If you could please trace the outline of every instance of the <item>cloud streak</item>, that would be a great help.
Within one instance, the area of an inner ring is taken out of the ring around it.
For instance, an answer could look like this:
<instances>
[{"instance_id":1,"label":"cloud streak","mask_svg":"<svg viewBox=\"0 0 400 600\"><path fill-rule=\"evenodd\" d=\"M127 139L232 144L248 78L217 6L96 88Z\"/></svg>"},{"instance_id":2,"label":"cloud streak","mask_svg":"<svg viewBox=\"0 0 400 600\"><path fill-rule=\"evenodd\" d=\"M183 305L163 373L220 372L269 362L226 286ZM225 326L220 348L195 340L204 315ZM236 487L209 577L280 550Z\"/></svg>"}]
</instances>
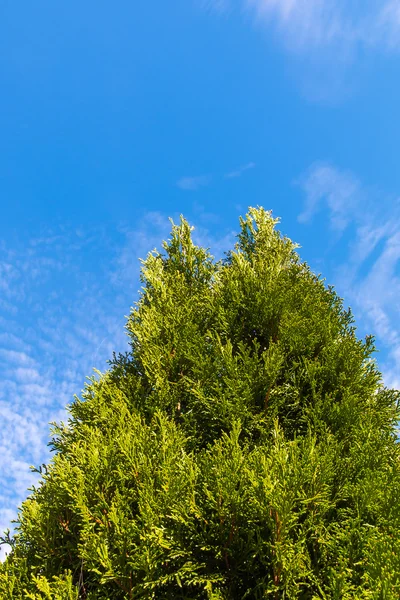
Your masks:
<instances>
[{"instance_id":1,"label":"cloud streak","mask_svg":"<svg viewBox=\"0 0 400 600\"><path fill-rule=\"evenodd\" d=\"M328 44L339 37L347 39L354 34L344 24L341 13L339 0L334 1L330 0L246 0L245 6L256 15L257 20L264 22L274 22L282 34L287 36L287 42L299 48L307 44L315 46Z\"/></svg>"},{"instance_id":2,"label":"cloud streak","mask_svg":"<svg viewBox=\"0 0 400 600\"><path fill-rule=\"evenodd\" d=\"M380 47L391 50L400 48L400 0L387 0L383 2L376 0L369 0L349 2L345 0L243 0L239 3L241 9L255 17L256 22L275 26L288 46L293 49L302 50L308 48L325 47L332 45L351 46L355 44L361 44L365 46ZM213 6L216 11L220 12L234 6L233 0L223 2L211 0L207 2L207 7Z\"/></svg>"},{"instance_id":3,"label":"cloud streak","mask_svg":"<svg viewBox=\"0 0 400 600\"><path fill-rule=\"evenodd\" d=\"M399 200L366 188L353 173L336 168L333 164L319 162L312 165L298 182L304 193L304 207L299 216L299 221L310 226L315 215L321 210L326 209L331 227L336 233L335 244L341 243L344 247L346 258L343 263L334 267L334 278L340 293L352 305L359 322L363 321L372 328L372 332L377 335L379 342L388 353L388 360L382 365L386 384L400 388L400 327L398 323L398 315L400 308L400 205ZM347 228L351 233L345 241L340 241L340 237Z\"/></svg>"},{"instance_id":4,"label":"cloud streak","mask_svg":"<svg viewBox=\"0 0 400 600\"><path fill-rule=\"evenodd\" d=\"M246 25L249 21L260 30L264 29L269 40L273 33L279 44L283 46L290 56L290 71L303 95L311 101L335 106L353 93L363 75L363 70L353 68L366 60L365 56L369 53L392 53L396 54L400 52L400 0L316 0L227 0L223 3L210 0L207 4L208 8L213 6L216 13L239 13Z\"/></svg>"},{"instance_id":5,"label":"cloud streak","mask_svg":"<svg viewBox=\"0 0 400 600\"><path fill-rule=\"evenodd\" d=\"M231 179L232 178L237 178L241 176L247 171L252 169L256 167L256 165L254 162L250 162L242 166L237 169L225 174L225 178Z\"/></svg>"},{"instance_id":6,"label":"cloud streak","mask_svg":"<svg viewBox=\"0 0 400 600\"><path fill-rule=\"evenodd\" d=\"M304 223L309 222L325 201L330 211L331 224L333 228L339 231L343 231L347 226L351 217L357 210L358 205L360 201L360 185L356 178L350 173L338 170L329 164L318 163L311 166L309 170L302 178L299 183L303 188L306 195L305 205L303 211L298 217L299 222Z\"/></svg>"},{"instance_id":7,"label":"cloud streak","mask_svg":"<svg viewBox=\"0 0 400 600\"><path fill-rule=\"evenodd\" d=\"M92 231L87 229L82 237L72 230L60 229L56 235L47 235L25 241L16 240L12 247L2 246L0 267L1 295L4 301L0 307L0 420L0 476L3 483L0 493L0 527L1 533L16 515L17 506L26 495L26 489L36 480L28 466L48 461L49 422L65 420L65 407L83 387L86 377L92 373L93 366L103 370L113 350L122 351L127 347L122 325L133 299L118 280L110 282L109 269L92 268L99 261L108 266L121 247L115 248L104 230ZM4 555L4 547L0 552L0 557Z\"/></svg>"},{"instance_id":8,"label":"cloud streak","mask_svg":"<svg viewBox=\"0 0 400 600\"><path fill-rule=\"evenodd\" d=\"M177 181L176 186L185 191L195 191L202 187L208 186L211 182L211 177L208 175L203 175L199 176L186 176L182 177Z\"/></svg>"},{"instance_id":9,"label":"cloud streak","mask_svg":"<svg viewBox=\"0 0 400 600\"><path fill-rule=\"evenodd\" d=\"M176 183L177 187L185 191L196 191L211 184L213 179L213 175L202 175L198 176L189 176L181 177ZM231 171L224 174L222 179L232 179L241 177L246 171L256 168L256 164L251 161Z\"/></svg>"}]
</instances>

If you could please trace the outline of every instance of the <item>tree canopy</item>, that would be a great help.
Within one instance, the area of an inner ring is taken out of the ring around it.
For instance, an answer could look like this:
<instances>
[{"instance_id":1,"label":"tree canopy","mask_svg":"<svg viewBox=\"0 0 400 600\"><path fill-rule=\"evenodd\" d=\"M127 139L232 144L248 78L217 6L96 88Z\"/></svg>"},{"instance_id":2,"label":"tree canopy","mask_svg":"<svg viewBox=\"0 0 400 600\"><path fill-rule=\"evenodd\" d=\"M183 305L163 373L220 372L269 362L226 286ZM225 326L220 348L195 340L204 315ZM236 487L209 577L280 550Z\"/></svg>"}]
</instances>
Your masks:
<instances>
[{"instance_id":1,"label":"tree canopy","mask_svg":"<svg viewBox=\"0 0 400 600\"><path fill-rule=\"evenodd\" d=\"M90 378L82 394L69 405L69 422L53 425L52 460L40 470L41 478L19 510L15 533L4 538L13 548L0 570L0 596L5 599L226 599L316 600L365 599L399 600L400 594L400 454L396 433L400 402L399 392L385 388L374 358L374 338L358 339L351 311L345 309L336 292L299 259L295 244L276 230L278 220L262 208L251 208L241 223L236 245L222 261L215 261L208 250L193 244L190 226L182 217L161 252L151 251L142 265L143 289L127 320L130 352L113 357L107 371Z\"/></svg>"}]
</instances>

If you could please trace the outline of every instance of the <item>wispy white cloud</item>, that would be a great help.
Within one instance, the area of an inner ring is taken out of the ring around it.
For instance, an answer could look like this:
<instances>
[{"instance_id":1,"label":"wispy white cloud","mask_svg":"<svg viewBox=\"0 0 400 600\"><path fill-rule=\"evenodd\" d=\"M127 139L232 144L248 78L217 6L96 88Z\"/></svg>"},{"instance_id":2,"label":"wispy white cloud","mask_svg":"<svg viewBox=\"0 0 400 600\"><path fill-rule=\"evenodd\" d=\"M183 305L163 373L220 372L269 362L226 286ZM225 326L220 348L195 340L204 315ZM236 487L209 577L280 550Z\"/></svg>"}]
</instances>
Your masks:
<instances>
[{"instance_id":1,"label":"wispy white cloud","mask_svg":"<svg viewBox=\"0 0 400 600\"><path fill-rule=\"evenodd\" d=\"M246 164L245 164L234 170L225 174L225 178L235 178L240 177L243 173L256 167L256 165L254 162L250 162Z\"/></svg>"},{"instance_id":2,"label":"wispy white cloud","mask_svg":"<svg viewBox=\"0 0 400 600\"><path fill-rule=\"evenodd\" d=\"M288 43L300 48L306 44L316 45L327 44L339 37L346 38L354 34L343 21L340 6L340 1L326 0L246 0L245 5L256 14L257 19L265 22L273 21L279 29L287 38Z\"/></svg>"},{"instance_id":3,"label":"wispy white cloud","mask_svg":"<svg viewBox=\"0 0 400 600\"><path fill-rule=\"evenodd\" d=\"M398 322L398 316L400 309L400 203L397 199L367 188L352 173L338 169L332 164L315 162L299 181L305 195L303 211L299 214L299 220L304 223L310 223L317 211L324 207L327 211L331 227L341 234L348 226L351 232L344 243L345 260L334 268L334 276L339 291L352 306L359 322L363 321L377 337L379 344L387 351L388 359L381 365L386 383L396 385L400 378L400 326ZM334 243L339 243L337 235Z\"/></svg>"},{"instance_id":4,"label":"wispy white cloud","mask_svg":"<svg viewBox=\"0 0 400 600\"><path fill-rule=\"evenodd\" d=\"M115 260L111 267L110 276L111 282L127 287L133 295L137 288L138 274L140 266L140 259L144 259L150 251L156 248L161 250L161 246L162 240L167 238L170 230L170 223L167 217L159 212L152 211L145 214L135 228L124 226L119 229L124 237Z\"/></svg>"},{"instance_id":5,"label":"wispy white cloud","mask_svg":"<svg viewBox=\"0 0 400 600\"><path fill-rule=\"evenodd\" d=\"M227 251L232 248L236 240L236 232L230 231L222 231L220 236L211 235L209 231L206 227L199 225L194 225L193 238L194 243L205 248L209 248L213 257L217 260L222 259Z\"/></svg>"},{"instance_id":6,"label":"wispy white cloud","mask_svg":"<svg viewBox=\"0 0 400 600\"><path fill-rule=\"evenodd\" d=\"M179 179L176 183L177 187L181 188L182 190L189 191L196 191L202 187L206 187L212 183L213 179L221 179L221 175L215 177L209 173L208 175L194 176L186 176ZM256 166L255 162L250 161L233 170L228 172L223 175L223 179L231 179L240 177L247 171L255 168Z\"/></svg>"},{"instance_id":7,"label":"wispy white cloud","mask_svg":"<svg viewBox=\"0 0 400 600\"><path fill-rule=\"evenodd\" d=\"M258 22L274 25L283 37L287 45L294 49L300 50L309 47L325 47L331 44L350 45L359 43L365 46L379 46L389 49L400 48L400 0L365 0L361 1L355 0L350 2L345 0L242 0L238 2L234 0L208 0L203 4L208 8L212 7L219 12L238 6L243 10L253 14Z\"/></svg>"},{"instance_id":8,"label":"wispy white cloud","mask_svg":"<svg viewBox=\"0 0 400 600\"><path fill-rule=\"evenodd\" d=\"M396 53L400 51L400 0L228 0L221 5L218 1L214 2L216 12L239 11L247 24L250 19L257 28L265 28L268 39L273 34L278 42L288 51L291 57L289 70L303 93L309 100L335 105L353 93L359 84L362 70L353 68L356 64L360 64L367 52ZM214 4L211 0L207 4L208 8Z\"/></svg>"},{"instance_id":9,"label":"wispy white cloud","mask_svg":"<svg viewBox=\"0 0 400 600\"><path fill-rule=\"evenodd\" d=\"M20 367L13 371L13 376L19 381L25 384L40 381L41 377L37 369Z\"/></svg>"},{"instance_id":10,"label":"wispy white cloud","mask_svg":"<svg viewBox=\"0 0 400 600\"><path fill-rule=\"evenodd\" d=\"M304 209L298 217L299 221L304 223L310 221L315 213L320 209L323 202L328 205L330 212L332 226L341 232L345 229L357 208L360 200L360 185L356 178L350 173L338 170L328 163L318 163L311 166L308 171L299 182L305 191L306 197Z\"/></svg>"},{"instance_id":11,"label":"wispy white cloud","mask_svg":"<svg viewBox=\"0 0 400 600\"><path fill-rule=\"evenodd\" d=\"M179 179L176 184L180 189L187 191L195 191L202 187L209 185L211 181L211 177L208 175L203 175L199 176L186 176Z\"/></svg>"},{"instance_id":12,"label":"wispy white cloud","mask_svg":"<svg viewBox=\"0 0 400 600\"><path fill-rule=\"evenodd\" d=\"M21 338L17 336L12 333L6 332L2 332L0 335L0 349L5 347L14 349L16 348L22 350L20 351L29 352L31 348L29 344L27 343ZM0 328L2 323L0 318Z\"/></svg>"},{"instance_id":13,"label":"wispy white cloud","mask_svg":"<svg viewBox=\"0 0 400 600\"><path fill-rule=\"evenodd\" d=\"M29 466L48 461L49 422L66 418L64 408L83 387L86 377L92 373L93 367L104 369L113 350L122 351L127 347L123 331L124 317L129 311L131 289L125 291L120 282L110 278L111 261L121 248L115 248L103 231L85 231L83 238L73 231L66 231L60 228L60 233L48 233L27 241L16 240L14 247L8 248L2 243L0 278L3 285L0 294L7 301L0 305L0 420L0 476L3 483L0 493L0 531L9 526L10 516L15 517L17 506L26 494L26 490L33 480ZM104 269L96 267L92 273L92 260L104 262Z\"/></svg>"},{"instance_id":14,"label":"wispy white cloud","mask_svg":"<svg viewBox=\"0 0 400 600\"><path fill-rule=\"evenodd\" d=\"M230 0L199 0L200 5L203 9L207 10L211 10L220 13L225 13L230 8L231 2Z\"/></svg>"},{"instance_id":15,"label":"wispy white cloud","mask_svg":"<svg viewBox=\"0 0 400 600\"><path fill-rule=\"evenodd\" d=\"M398 49L400 48L400 0L388 0L382 3L382 7L377 19L375 26L375 40L379 41L383 39L387 48L391 50Z\"/></svg>"},{"instance_id":16,"label":"wispy white cloud","mask_svg":"<svg viewBox=\"0 0 400 600\"><path fill-rule=\"evenodd\" d=\"M21 352L4 348L0 348L0 357L8 361L9 363L23 367L34 364L34 360L30 356L24 352Z\"/></svg>"}]
</instances>

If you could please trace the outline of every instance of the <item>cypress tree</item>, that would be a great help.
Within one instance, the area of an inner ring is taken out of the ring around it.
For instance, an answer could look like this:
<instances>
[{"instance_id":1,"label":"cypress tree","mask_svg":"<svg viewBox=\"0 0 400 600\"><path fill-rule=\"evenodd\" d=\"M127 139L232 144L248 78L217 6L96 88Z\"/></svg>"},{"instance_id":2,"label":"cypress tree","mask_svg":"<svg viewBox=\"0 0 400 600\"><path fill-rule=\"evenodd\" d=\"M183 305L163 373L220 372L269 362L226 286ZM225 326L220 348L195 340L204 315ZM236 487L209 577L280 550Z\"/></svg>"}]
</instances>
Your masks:
<instances>
[{"instance_id":1,"label":"cypress tree","mask_svg":"<svg viewBox=\"0 0 400 600\"><path fill-rule=\"evenodd\" d=\"M237 243L223 261L216 262L207 250L193 244L190 226L182 217L160 253L153 251L142 264L142 292L127 321L130 351L112 358L108 371L90 379L83 392L69 407L69 422L53 425L52 449L55 454L20 509L14 535L3 538L13 548L0 570L0 597L6 599L227 599L374 599L397 600L400 596L400 466L396 431L400 402L399 392L385 388L374 358L374 338L358 339L352 315L335 292L298 257L295 244L275 230L278 220L262 208L250 208L240 227Z\"/></svg>"}]
</instances>

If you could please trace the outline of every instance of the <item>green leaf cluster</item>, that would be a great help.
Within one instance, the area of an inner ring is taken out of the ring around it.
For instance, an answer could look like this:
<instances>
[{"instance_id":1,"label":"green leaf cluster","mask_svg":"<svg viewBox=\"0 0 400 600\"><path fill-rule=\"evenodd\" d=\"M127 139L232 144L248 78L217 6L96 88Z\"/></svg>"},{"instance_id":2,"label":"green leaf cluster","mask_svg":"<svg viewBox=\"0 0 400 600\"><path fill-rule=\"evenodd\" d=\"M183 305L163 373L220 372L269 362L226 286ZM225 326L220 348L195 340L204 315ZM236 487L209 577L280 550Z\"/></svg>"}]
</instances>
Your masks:
<instances>
[{"instance_id":1,"label":"green leaf cluster","mask_svg":"<svg viewBox=\"0 0 400 600\"><path fill-rule=\"evenodd\" d=\"M147 599L397 600L400 596L400 457L396 434L400 402L399 392L385 388L375 362L373 338L358 339L351 312L344 309L341 298L300 260L294 244L276 230L277 220L263 208L250 208L241 225L236 246L219 262L192 241L190 225L182 218L160 253L153 251L142 264L142 292L127 321L131 352L112 358L108 371L90 379L82 395L69 406L69 422L53 426L53 460L41 470L41 480L21 506L14 536L5 538L13 548L0 570L1 598L110 599Z\"/></svg>"}]
</instances>

